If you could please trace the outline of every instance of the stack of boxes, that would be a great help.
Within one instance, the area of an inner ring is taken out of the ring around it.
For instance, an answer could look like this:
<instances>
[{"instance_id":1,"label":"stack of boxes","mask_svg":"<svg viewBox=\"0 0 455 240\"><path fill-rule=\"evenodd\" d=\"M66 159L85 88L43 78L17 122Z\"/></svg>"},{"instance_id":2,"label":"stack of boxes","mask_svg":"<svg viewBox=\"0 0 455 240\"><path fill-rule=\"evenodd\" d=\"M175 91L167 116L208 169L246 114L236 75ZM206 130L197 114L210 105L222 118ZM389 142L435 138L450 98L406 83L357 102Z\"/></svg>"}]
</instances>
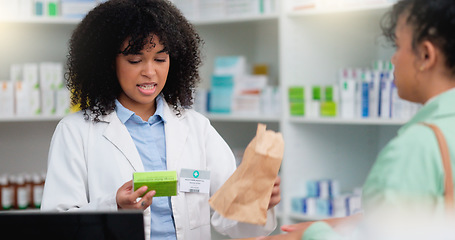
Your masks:
<instances>
[{"instance_id":1,"label":"stack of boxes","mask_svg":"<svg viewBox=\"0 0 455 240\"><path fill-rule=\"evenodd\" d=\"M391 4L396 2L398 0L294 0L293 5L295 10L320 9L322 10L327 9L342 9L356 7L365 7L383 4Z\"/></svg>"},{"instance_id":2,"label":"stack of boxes","mask_svg":"<svg viewBox=\"0 0 455 240\"><path fill-rule=\"evenodd\" d=\"M355 189L352 193L340 194L339 185L338 181L329 179L321 179L323 180L309 181L306 184L306 196L302 197L296 197L292 198L292 211L296 213L304 215L308 217L341 217L353 215L362 211L361 200L361 189Z\"/></svg>"},{"instance_id":3,"label":"stack of boxes","mask_svg":"<svg viewBox=\"0 0 455 240\"><path fill-rule=\"evenodd\" d=\"M339 117L345 119L368 118L373 119L377 118L386 119L410 119L419 109L421 105L412 103L399 98L396 87L394 83L393 66L390 61L386 61L376 60L371 68L362 69L360 68L346 68L340 69L338 83L322 87L318 85L306 86L292 86L288 89L289 93L290 112L290 116L322 117ZM295 94L297 93L303 93L304 97Z\"/></svg>"},{"instance_id":4,"label":"stack of boxes","mask_svg":"<svg viewBox=\"0 0 455 240\"><path fill-rule=\"evenodd\" d=\"M44 62L38 63L15 64L11 66L10 76L11 80L5 81L0 81L0 117L25 116L54 116L52 115L62 116L69 113L70 109L70 95L68 91L64 86L63 77L63 64L56 62Z\"/></svg>"},{"instance_id":5,"label":"stack of boxes","mask_svg":"<svg viewBox=\"0 0 455 240\"><path fill-rule=\"evenodd\" d=\"M338 92L337 90L337 86L331 85L326 86L322 87L318 85L314 85L310 87L300 86L293 86L288 89L289 99L290 112L291 116L323 117L332 117L337 116L338 111L337 96Z\"/></svg>"},{"instance_id":6,"label":"stack of boxes","mask_svg":"<svg viewBox=\"0 0 455 240\"><path fill-rule=\"evenodd\" d=\"M171 0L182 12L189 20L196 20L217 19L234 17L245 16L259 16L259 15L275 13L276 9L277 0Z\"/></svg>"},{"instance_id":7,"label":"stack of boxes","mask_svg":"<svg viewBox=\"0 0 455 240\"><path fill-rule=\"evenodd\" d=\"M15 18L20 17L24 18L31 17L52 17L61 16L67 18L82 18L92 9L98 4L107 0L0 0L0 17L11 18Z\"/></svg>"},{"instance_id":8,"label":"stack of boxes","mask_svg":"<svg viewBox=\"0 0 455 240\"><path fill-rule=\"evenodd\" d=\"M247 62L245 56L224 56L216 58L215 63L214 73L212 77L210 90L207 92L201 89L196 92L195 101L195 109L200 112L231 114L268 115L272 115L279 114L280 110L280 96L278 87L268 86L268 67L262 64L254 66L253 74L247 73Z\"/></svg>"}]
</instances>

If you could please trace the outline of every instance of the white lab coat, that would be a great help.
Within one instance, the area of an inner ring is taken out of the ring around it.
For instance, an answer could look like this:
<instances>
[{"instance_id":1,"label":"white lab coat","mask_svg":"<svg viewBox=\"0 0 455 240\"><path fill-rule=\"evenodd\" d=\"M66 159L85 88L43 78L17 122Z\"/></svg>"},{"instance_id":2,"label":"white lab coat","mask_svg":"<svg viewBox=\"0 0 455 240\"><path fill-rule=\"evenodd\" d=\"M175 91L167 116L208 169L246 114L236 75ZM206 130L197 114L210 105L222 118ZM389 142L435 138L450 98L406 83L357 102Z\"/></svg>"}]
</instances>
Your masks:
<instances>
[{"instance_id":1,"label":"white lab coat","mask_svg":"<svg viewBox=\"0 0 455 240\"><path fill-rule=\"evenodd\" d=\"M100 117L101 121L97 123L90 120L85 120L82 111L63 118L57 126L51 142L48 161L48 170L44 190L41 209L62 211L83 210L89 211L96 210L117 210L116 193L120 186L132 179L132 173L136 171L144 171L142 161L133 141L127 129L119 119L114 111L108 115ZM242 223L224 218L210 209L208 202L210 196L216 192L235 170L235 161L232 151L222 138L210 124L208 119L193 110L185 110L179 118L166 103L164 109L166 148L167 170L175 170L180 173L181 168L205 170L211 171L210 194L179 192L177 196L171 197L171 201L176 230L177 239L181 240L210 239L210 223L219 232L234 238L258 236L270 234L277 225L274 210L269 210L266 226L260 226ZM150 207L144 211L145 233L147 240L150 236Z\"/></svg>"}]
</instances>

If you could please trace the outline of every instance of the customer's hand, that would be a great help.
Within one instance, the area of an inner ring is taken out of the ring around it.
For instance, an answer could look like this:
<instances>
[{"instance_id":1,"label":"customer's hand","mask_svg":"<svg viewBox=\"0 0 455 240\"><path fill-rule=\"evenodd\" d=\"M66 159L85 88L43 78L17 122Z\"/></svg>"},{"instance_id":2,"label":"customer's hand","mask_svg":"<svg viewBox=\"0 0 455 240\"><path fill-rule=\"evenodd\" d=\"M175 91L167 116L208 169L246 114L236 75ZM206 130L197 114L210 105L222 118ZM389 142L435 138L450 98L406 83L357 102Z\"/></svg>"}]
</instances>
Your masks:
<instances>
[{"instance_id":1,"label":"customer's hand","mask_svg":"<svg viewBox=\"0 0 455 240\"><path fill-rule=\"evenodd\" d=\"M280 191L280 184L281 180L279 176L277 176L276 180L275 180L271 196L268 207L268 209L270 209L277 205L280 201L281 200Z\"/></svg>"},{"instance_id":2,"label":"customer's hand","mask_svg":"<svg viewBox=\"0 0 455 240\"><path fill-rule=\"evenodd\" d=\"M301 240L303 235L304 230L298 230L296 231L288 233L264 237L259 237L255 239L257 240Z\"/></svg>"},{"instance_id":3,"label":"customer's hand","mask_svg":"<svg viewBox=\"0 0 455 240\"><path fill-rule=\"evenodd\" d=\"M138 202L137 199L147 191L147 187L143 186L135 191L133 191L132 179L124 184L119 188L117 192L116 197L117 204L119 209L140 209L144 210L151 205L153 200L153 196L155 195L156 191L153 190L144 195Z\"/></svg>"},{"instance_id":4,"label":"customer's hand","mask_svg":"<svg viewBox=\"0 0 455 240\"><path fill-rule=\"evenodd\" d=\"M303 230L304 232L312 223L313 225L314 221L308 221L306 222L302 222L294 224L288 225L283 225L281 226L281 230L285 232L291 232Z\"/></svg>"}]
</instances>

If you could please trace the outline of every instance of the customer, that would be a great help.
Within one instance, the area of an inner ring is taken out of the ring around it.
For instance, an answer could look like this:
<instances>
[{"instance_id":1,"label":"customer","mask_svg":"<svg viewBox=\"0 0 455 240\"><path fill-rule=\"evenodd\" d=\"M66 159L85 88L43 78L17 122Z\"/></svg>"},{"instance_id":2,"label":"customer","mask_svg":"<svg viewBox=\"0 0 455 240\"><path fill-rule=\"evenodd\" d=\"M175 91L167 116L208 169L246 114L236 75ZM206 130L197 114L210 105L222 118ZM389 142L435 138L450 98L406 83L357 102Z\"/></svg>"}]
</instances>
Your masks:
<instances>
[{"instance_id":1,"label":"customer","mask_svg":"<svg viewBox=\"0 0 455 240\"><path fill-rule=\"evenodd\" d=\"M437 233L443 235L440 229L435 230L444 219L448 210L444 203L444 172L438 142L433 131L422 123L431 123L440 128L447 142L450 153L451 165L454 170L455 162L455 5L453 0L402 0L395 4L383 29L385 36L392 40L397 48L391 60L395 67L394 74L399 96L403 99L424 105L416 115L398 131L398 135L388 143L379 155L364 184L362 200L364 214L344 219L334 219L312 223L301 223L293 225L282 226L282 230L292 233L262 239L381 239L392 239L383 236L388 234L399 236L407 235L406 239L446 239L436 237ZM453 226L444 230L453 230Z\"/></svg>"},{"instance_id":2,"label":"customer","mask_svg":"<svg viewBox=\"0 0 455 240\"><path fill-rule=\"evenodd\" d=\"M79 104L82 110L61 120L56 128L50 147L47 176L41 210L76 211L135 209L144 210L146 237L154 239L210 239L211 224L218 232L234 237L258 236L271 233L277 225L272 209L280 200L279 178L277 178L270 200L267 225L259 226L229 220L210 210L208 202L211 195L216 192L235 170L235 161L232 151L206 118L191 109L193 92L199 79L198 69L201 63L199 46L203 43L193 27L168 0L112 0L101 4L88 13L71 36L68 62L67 85L72 93L72 104ZM210 171L210 193L179 192L177 196L153 198L156 192L152 189L141 198L147 187L132 191L132 173L137 171L174 170L178 172L183 168Z\"/></svg>"}]
</instances>

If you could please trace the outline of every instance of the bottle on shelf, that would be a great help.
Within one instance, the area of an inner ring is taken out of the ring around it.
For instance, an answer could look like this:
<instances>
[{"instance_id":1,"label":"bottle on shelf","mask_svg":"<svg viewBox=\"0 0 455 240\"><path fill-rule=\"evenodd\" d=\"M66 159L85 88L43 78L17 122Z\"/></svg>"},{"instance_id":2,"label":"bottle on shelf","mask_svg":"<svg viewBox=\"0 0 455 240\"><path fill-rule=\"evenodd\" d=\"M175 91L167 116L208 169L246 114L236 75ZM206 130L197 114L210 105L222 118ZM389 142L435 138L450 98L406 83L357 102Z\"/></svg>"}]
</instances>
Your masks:
<instances>
[{"instance_id":1,"label":"bottle on shelf","mask_svg":"<svg viewBox=\"0 0 455 240\"><path fill-rule=\"evenodd\" d=\"M31 195L32 196L31 199L30 206L33 208L40 208L41 206L41 202L43 193L44 183L44 178L43 178L38 174L33 174L32 188Z\"/></svg>"},{"instance_id":2,"label":"bottle on shelf","mask_svg":"<svg viewBox=\"0 0 455 240\"><path fill-rule=\"evenodd\" d=\"M23 175L16 175L14 179L13 190L14 188L13 194L14 192L14 200L13 204L15 209L25 209L27 208L29 203L28 200L28 194L27 187L25 183L25 179Z\"/></svg>"},{"instance_id":3,"label":"bottle on shelf","mask_svg":"<svg viewBox=\"0 0 455 240\"><path fill-rule=\"evenodd\" d=\"M0 210L10 210L13 206L13 190L11 185L8 179L8 177L7 175L4 175L0 176Z\"/></svg>"}]
</instances>

